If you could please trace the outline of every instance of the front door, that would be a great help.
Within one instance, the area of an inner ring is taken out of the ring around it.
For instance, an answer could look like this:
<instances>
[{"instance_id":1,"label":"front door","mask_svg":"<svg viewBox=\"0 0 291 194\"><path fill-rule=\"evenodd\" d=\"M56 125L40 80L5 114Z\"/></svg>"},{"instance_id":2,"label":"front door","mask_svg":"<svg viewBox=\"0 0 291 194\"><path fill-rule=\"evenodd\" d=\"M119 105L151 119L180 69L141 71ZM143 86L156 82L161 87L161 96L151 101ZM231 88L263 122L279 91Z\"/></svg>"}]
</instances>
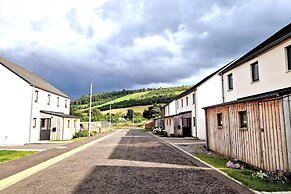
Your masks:
<instances>
[{"instance_id":1,"label":"front door","mask_svg":"<svg viewBox=\"0 0 291 194\"><path fill-rule=\"evenodd\" d=\"M40 140L50 140L50 133L51 123L51 119L47 118L43 119L41 119L40 130Z\"/></svg>"},{"instance_id":2,"label":"front door","mask_svg":"<svg viewBox=\"0 0 291 194\"><path fill-rule=\"evenodd\" d=\"M192 136L191 127L191 118L182 118L182 126L183 136L186 137L190 137Z\"/></svg>"}]
</instances>

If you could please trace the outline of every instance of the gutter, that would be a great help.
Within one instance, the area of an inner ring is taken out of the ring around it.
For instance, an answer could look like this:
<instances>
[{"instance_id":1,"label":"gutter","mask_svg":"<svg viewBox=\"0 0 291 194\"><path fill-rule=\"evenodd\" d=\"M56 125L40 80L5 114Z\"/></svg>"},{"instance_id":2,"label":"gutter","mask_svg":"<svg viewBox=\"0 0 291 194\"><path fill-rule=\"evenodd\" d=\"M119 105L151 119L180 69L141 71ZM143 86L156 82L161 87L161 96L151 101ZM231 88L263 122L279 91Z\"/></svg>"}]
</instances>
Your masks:
<instances>
[{"instance_id":1,"label":"gutter","mask_svg":"<svg viewBox=\"0 0 291 194\"><path fill-rule=\"evenodd\" d=\"M224 104L225 100L224 87L224 82L223 75L222 73L221 78L222 88L221 86L222 90L222 101Z\"/></svg>"},{"instance_id":2,"label":"gutter","mask_svg":"<svg viewBox=\"0 0 291 194\"><path fill-rule=\"evenodd\" d=\"M208 121L207 116L207 109L203 111L205 111L205 122L206 130L205 128L206 132L206 149L209 150L208 134L208 128L207 119Z\"/></svg>"}]
</instances>

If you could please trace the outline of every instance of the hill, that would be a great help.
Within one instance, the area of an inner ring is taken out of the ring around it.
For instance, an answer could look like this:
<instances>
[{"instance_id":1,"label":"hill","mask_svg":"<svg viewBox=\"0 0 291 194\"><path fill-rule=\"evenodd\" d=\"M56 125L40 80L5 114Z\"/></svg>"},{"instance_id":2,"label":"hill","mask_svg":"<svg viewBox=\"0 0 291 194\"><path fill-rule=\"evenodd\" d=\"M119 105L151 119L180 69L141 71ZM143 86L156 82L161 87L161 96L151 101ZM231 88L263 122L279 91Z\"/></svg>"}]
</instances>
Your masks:
<instances>
[{"instance_id":1,"label":"hill","mask_svg":"<svg viewBox=\"0 0 291 194\"><path fill-rule=\"evenodd\" d=\"M123 112L130 108L137 107L135 109L142 113L143 111L141 107L145 109L150 105L157 104L163 104L167 103L171 101L178 95L184 91L190 88L190 86L178 86L180 87L158 88L146 88L135 90L127 90L107 92L99 92L92 95L92 109L98 109L104 113L107 113L110 108L110 103L112 109L119 109ZM71 102L71 113L74 114L80 115L83 113L88 113L89 105L89 96L83 96Z\"/></svg>"}]
</instances>

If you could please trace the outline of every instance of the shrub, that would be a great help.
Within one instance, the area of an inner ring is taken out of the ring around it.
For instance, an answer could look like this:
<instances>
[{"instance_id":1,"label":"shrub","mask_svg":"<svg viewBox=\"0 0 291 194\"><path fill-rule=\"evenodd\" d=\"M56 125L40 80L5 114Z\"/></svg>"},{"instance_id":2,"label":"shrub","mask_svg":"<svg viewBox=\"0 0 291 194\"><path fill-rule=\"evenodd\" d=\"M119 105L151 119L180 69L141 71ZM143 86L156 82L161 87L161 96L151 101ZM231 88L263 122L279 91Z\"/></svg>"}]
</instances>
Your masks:
<instances>
[{"instance_id":1,"label":"shrub","mask_svg":"<svg viewBox=\"0 0 291 194\"><path fill-rule=\"evenodd\" d=\"M254 178L258 178L265 181L269 183L275 182L279 182L284 184L289 182L288 178L287 177L287 173L284 171L265 172L259 171L260 172L256 172L252 174L253 179Z\"/></svg>"},{"instance_id":2,"label":"shrub","mask_svg":"<svg viewBox=\"0 0 291 194\"><path fill-rule=\"evenodd\" d=\"M81 130L77 132L73 135L73 138L84 137L88 137L88 130ZM97 134L97 132L95 131L91 131L90 134L90 136L93 136Z\"/></svg>"}]
</instances>

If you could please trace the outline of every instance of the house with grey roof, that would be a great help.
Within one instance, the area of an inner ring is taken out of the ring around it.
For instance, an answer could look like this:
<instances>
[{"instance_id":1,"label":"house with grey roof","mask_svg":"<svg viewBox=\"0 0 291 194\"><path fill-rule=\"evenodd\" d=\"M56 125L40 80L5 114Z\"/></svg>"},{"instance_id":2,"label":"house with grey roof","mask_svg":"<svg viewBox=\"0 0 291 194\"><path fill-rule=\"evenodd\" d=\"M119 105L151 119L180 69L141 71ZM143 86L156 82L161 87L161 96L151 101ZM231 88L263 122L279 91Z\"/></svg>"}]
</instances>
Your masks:
<instances>
[{"instance_id":1,"label":"house with grey roof","mask_svg":"<svg viewBox=\"0 0 291 194\"><path fill-rule=\"evenodd\" d=\"M201 139L206 139L206 135L205 114L203 107L212 105L222 103L222 90L221 77L218 73L228 66L233 63L231 62L212 73L201 80L189 89L185 91L179 95L171 102L167 104L163 107L163 110L165 122L165 129L169 137L170 136L184 136L195 137Z\"/></svg>"},{"instance_id":2,"label":"house with grey roof","mask_svg":"<svg viewBox=\"0 0 291 194\"><path fill-rule=\"evenodd\" d=\"M62 140L71 139L73 135L80 127L80 120L77 116L69 115L70 111L70 98L64 93L36 74L4 58L0 57L0 89L1 93L0 98L0 118L1 122L0 127L0 144L6 145L9 144L22 144L32 142L36 142L40 140Z\"/></svg>"},{"instance_id":3,"label":"house with grey roof","mask_svg":"<svg viewBox=\"0 0 291 194\"><path fill-rule=\"evenodd\" d=\"M226 156L234 158L252 165L256 167L270 171L281 170L291 170L291 67L291 22L256 47L252 49L229 66L220 72L223 91L223 103L205 107L206 119L207 145L209 149Z\"/></svg>"}]
</instances>

